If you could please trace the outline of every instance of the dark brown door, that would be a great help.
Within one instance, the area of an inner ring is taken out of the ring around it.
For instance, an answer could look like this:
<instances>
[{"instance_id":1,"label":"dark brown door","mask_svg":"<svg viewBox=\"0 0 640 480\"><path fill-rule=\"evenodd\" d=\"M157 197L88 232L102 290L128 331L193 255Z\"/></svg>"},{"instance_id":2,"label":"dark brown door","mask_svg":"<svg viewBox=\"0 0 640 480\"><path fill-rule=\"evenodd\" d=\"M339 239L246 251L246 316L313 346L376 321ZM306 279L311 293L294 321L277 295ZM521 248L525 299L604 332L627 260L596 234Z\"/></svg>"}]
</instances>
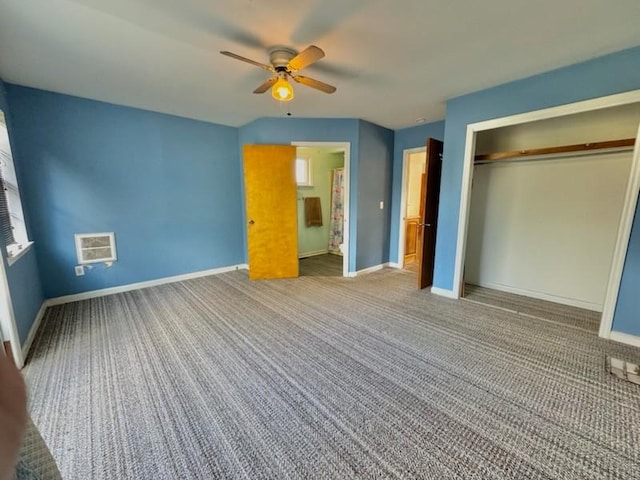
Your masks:
<instances>
[{"instance_id":1,"label":"dark brown door","mask_svg":"<svg viewBox=\"0 0 640 480\"><path fill-rule=\"evenodd\" d=\"M427 155L425 172L422 191L424 199L419 227L423 230L423 234L419 236L418 261L418 285L421 290L432 285L433 281L436 236L439 199L442 164L443 142L429 138L427 142Z\"/></svg>"}]
</instances>

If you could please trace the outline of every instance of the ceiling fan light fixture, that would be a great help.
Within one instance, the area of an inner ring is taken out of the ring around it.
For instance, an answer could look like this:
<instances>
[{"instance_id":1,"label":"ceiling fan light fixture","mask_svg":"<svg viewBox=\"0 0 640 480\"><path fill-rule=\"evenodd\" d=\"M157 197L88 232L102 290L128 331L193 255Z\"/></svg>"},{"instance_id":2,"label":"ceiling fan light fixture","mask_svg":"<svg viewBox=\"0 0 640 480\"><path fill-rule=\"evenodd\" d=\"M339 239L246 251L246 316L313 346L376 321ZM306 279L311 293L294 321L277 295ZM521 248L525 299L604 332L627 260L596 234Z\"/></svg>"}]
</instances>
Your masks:
<instances>
[{"instance_id":1,"label":"ceiling fan light fixture","mask_svg":"<svg viewBox=\"0 0 640 480\"><path fill-rule=\"evenodd\" d=\"M290 77L297 83L317 90L327 94L332 94L336 92L336 87L312 78L298 74L298 72L324 57L324 53L318 46L312 45L297 54L294 50L284 47L271 48L270 55L270 65L246 58L228 51L219 51L223 55L256 66L273 74L270 78L265 81L254 90L253 94L264 94L270 89L272 96L276 101L285 102L294 99L294 91L289 79Z\"/></svg>"},{"instance_id":2,"label":"ceiling fan light fixture","mask_svg":"<svg viewBox=\"0 0 640 480\"><path fill-rule=\"evenodd\" d=\"M291 85L287 80L287 79L281 76L272 87L272 97L277 100L285 102L294 99L294 93L293 89Z\"/></svg>"}]
</instances>

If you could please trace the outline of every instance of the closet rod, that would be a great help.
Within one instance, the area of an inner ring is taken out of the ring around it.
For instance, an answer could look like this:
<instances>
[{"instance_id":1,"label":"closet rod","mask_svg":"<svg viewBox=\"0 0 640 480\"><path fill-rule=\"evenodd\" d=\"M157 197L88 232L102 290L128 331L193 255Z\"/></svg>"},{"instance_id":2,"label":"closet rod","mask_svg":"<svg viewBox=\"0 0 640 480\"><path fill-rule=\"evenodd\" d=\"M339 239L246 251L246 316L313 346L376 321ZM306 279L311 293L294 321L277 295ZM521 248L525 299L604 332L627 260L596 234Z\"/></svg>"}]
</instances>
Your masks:
<instances>
[{"instance_id":1,"label":"closet rod","mask_svg":"<svg viewBox=\"0 0 640 480\"><path fill-rule=\"evenodd\" d=\"M548 155L571 152L576 152L618 148L625 147L633 147L635 143L635 137L626 139L598 142L579 144L551 147L530 149L507 151L476 155L474 162L487 162L531 156Z\"/></svg>"}]
</instances>

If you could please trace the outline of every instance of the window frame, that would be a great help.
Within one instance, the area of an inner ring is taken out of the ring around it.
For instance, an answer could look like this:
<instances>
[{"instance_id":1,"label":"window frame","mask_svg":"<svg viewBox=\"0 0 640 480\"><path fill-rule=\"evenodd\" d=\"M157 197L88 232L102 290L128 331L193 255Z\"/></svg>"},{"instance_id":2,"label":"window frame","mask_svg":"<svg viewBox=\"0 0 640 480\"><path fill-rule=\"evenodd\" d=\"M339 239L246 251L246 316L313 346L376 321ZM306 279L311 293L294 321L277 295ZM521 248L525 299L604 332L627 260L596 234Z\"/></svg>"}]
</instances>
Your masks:
<instances>
[{"instance_id":1,"label":"window frame","mask_svg":"<svg viewBox=\"0 0 640 480\"><path fill-rule=\"evenodd\" d=\"M14 232L14 238L16 242L10 245L5 245L8 266L11 266L28 251L34 242L29 240L29 233L26 224L22 197L20 191L17 171L13 156L13 151L7 125L7 120L5 112L0 109L0 129L6 138L6 150L4 150L5 155L0 155L0 169L2 169L2 176L5 187L5 195L9 212L10 224Z\"/></svg>"},{"instance_id":2,"label":"window frame","mask_svg":"<svg viewBox=\"0 0 640 480\"><path fill-rule=\"evenodd\" d=\"M297 187L313 187L312 168L312 160L310 156L300 155L296 156L295 165L295 178ZM304 162L304 169L306 172L306 181L300 182L298 174L299 170L298 169L299 162Z\"/></svg>"}]
</instances>

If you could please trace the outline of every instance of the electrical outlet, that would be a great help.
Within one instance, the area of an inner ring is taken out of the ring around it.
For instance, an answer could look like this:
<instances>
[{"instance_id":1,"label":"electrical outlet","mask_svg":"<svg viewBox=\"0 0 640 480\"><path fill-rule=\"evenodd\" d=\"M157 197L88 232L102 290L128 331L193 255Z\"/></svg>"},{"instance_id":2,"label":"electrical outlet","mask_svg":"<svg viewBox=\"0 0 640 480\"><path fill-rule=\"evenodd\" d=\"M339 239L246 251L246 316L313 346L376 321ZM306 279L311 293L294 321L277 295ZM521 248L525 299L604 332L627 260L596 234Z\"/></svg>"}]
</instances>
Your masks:
<instances>
[{"instance_id":1,"label":"electrical outlet","mask_svg":"<svg viewBox=\"0 0 640 480\"><path fill-rule=\"evenodd\" d=\"M616 377L630 382L635 384L640 385L640 366L623 360L606 356L606 365L609 372Z\"/></svg>"},{"instance_id":2,"label":"electrical outlet","mask_svg":"<svg viewBox=\"0 0 640 480\"><path fill-rule=\"evenodd\" d=\"M85 273L84 266L80 265L76 266L75 267L75 272L76 276L83 276Z\"/></svg>"}]
</instances>

